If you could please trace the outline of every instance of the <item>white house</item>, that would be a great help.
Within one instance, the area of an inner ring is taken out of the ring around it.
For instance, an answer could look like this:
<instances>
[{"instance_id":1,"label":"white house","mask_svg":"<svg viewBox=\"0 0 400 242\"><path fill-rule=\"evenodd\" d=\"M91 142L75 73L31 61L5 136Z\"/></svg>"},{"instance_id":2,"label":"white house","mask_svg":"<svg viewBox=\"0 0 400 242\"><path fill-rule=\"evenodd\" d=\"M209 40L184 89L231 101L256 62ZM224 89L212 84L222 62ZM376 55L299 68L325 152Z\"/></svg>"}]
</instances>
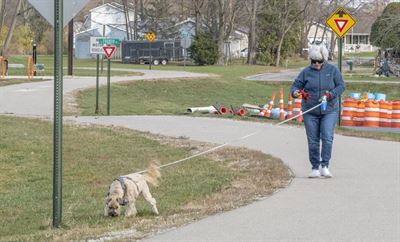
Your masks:
<instances>
[{"instance_id":1,"label":"white house","mask_svg":"<svg viewBox=\"0 0 400 242\"><path fill-rule=\"evenodd\" d=\"M369 16L364 14L365 15L356 16L357 20L357 24L351 29L347 33L345 37L344 47L345 51L354 52L358 52L373 51L377 50L377 47L371 45L370 38L370 34L372 25L375 20Z\"/></svg>"},{"instance_id":2,"label":"white house","mask_svg":"<svg viewBox=\"0 0 400 242\"><path fill-rule=\"evenodd\" d=\"M104 36L110 38L116 38L122 40L127 39L126 23L125 14L123 10L123 5L116 3L107 3L90 10L88 15L83 25L84 31L75 34L75 56L78 58L91 58L92 56L89 51L90 37L99 37ZM134 21L134 12L130 8L129 13L129 21L132 22ZM133 28L129 31L133 34Z\"/></svg>"},{"instance_id":3,"label":"white house","mask_svg":"<svg viewBox=\"0 0 400 242\"><path fill-rule=\"evenodd\" d=\"M329 49L331 49L330 44L332 34L334 34L330 28L329 27L319 23L315 22L314 22L310 29L309 33L308 34L308 44L309 46L315 42L320 42L324 43L327 47ZM334 51L337 51L337 47L336 47Z\"/></svg>"},{"instance_id":4,"label":"white house","mask_svg":"<svg viewBox=\"0 0 400 242\"><path fill-rule=\"evenodd\" d=\"M242 50L248 47L248 36L246 32L241 30L234 30L233 32L225 43L224 48L224 54L231 58L236 58L240 57L241 51ZM189 17L188 19L178 23L173 27L177 30L176 35L182 38L190 38L192 39L195 35L195 21Z\"/></svg>"}]
</instances>

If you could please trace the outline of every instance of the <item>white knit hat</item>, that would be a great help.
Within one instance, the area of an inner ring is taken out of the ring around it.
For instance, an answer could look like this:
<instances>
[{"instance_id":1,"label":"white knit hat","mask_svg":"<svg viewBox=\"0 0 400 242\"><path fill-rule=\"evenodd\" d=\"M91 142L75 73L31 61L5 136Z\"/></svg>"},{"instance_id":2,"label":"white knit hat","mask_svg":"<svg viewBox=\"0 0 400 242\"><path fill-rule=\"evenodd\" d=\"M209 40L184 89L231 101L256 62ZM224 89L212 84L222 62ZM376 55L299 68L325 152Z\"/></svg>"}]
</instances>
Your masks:
<instances>
[{"instance_id":1,"label":"white knit hat","mask_svg":"<svg viewBox=\"0 0 400 242\"><path fill-rule=\"evenodd\" d=\"M310 46L308 56L311 61L311 59L316 60L322 60L327 61L328 59L329 53L324 43L319 43L321 44L314 44Z\"/></svg>"}]
</instances>

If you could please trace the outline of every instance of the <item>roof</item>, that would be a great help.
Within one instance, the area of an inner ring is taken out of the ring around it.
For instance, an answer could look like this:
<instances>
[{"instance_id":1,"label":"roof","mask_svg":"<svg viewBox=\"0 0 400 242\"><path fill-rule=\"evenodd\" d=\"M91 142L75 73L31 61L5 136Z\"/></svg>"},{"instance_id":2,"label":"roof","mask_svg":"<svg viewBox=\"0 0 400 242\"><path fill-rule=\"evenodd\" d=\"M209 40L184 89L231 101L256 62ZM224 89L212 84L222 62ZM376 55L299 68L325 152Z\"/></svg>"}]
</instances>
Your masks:
<instances>
[{"instance_id":1,"label":"roof","mask_svg":"<svg viewBox=\"0 0 400 242\"><path fill-rule=\"evenodd\" d=\"M89 12L95 12L95 11L100 9L106 6L112 7L113 8L119 12L124 12L123 7L123 5L115 2L111 3L106 3L94 8L89 10ZM127 8L131 11L132 11L134 10L130 7Z\"/></svg>"},{"instance_id":2,"label":"roof","mask_svg":"<svg viewBox=\"0 0 400 242\"><path fill-rule=\"evenodd\" d=\"M363 34L370 34L372 25L375 21L375 19L370 16L366 15L362 15L360 16L355 16L356 23L354 27L350 30L352 33Z\"/></svg>"}]
</instances>

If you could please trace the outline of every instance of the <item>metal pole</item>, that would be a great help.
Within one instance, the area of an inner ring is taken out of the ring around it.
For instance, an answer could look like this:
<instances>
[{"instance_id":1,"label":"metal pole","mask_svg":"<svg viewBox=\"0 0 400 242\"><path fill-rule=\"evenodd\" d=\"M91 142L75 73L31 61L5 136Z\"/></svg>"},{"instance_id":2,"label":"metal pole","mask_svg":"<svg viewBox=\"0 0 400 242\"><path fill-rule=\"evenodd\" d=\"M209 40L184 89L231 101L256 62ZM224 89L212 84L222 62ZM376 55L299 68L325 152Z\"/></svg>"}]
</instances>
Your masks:
<instances>
[{"instance_id":1,"label":"metal pole","mask_svg":"<svg viewBox=\"0 0 400 242\"><path fill-rule=\"evenodd\" d=\"M53 227L59 228L61 223L62 215L62 120L63 82L63 52L62 54L63 46L63 0L54 0L54 41L55 45L54 64L54 119L53 142Z\"/></svg>"},{"instance_id":2,"label":"metal pole","mask_svg":"<svg viewBox=\"0 0 400 242\"><path fill-rule=\"evenodd\" d=\"M100 59L99 54L97 54L96 75L96 104L95 113L98 114L98 110L99 108L98 109L99 104L98 106L99 94L99 65Z\"/></svg>"},{"instance_id":3,"label":"metal pole","mask_svg":"<svg viewBox=\"0 0 400 242\"><path fill-rule=\"evenodd\" d=\"M183 48L184 52L184 69L185 71L186 63L186 52L187 54L186 50L187 52L186 48Z\"/></svg>"},{"instance_id":4,"label":"metal pole","mask_svg":"<svg viewBox=\"0 0 400 242\"><path fill-rule=\"evenodd\" d=\"M71 19L68 25L68 75L73 75L73 26L74 22L73 19Z\"/></svg>"},{"instance_id":5,"label":"metal pole","mask_svg":"<svg viewBox=\"0 0 400 242\"><path fill-rule=\"evenodd\" d=\"M150 50L149 48L150 57L149 70L151 70L152 60L152 53L151 44L151 40L150 42Z\"/></svg>"},{"instance_id":6,"label":"metal pole","mask_svg":"<svg viewBox=\"0 0 400 242\"><path fill-rule=\"evenodd\" d=\"M111 61L109 57L108 60L108 66L107 83L107 114L109 117L110 113L110 69Z\"/></svg>"},{"instance_id":7,"label":"metal pole","mask_svg":"<svg viewBox=\"0 0 400 242\"><path fill-rule=\"evenodd\" d=\"M32 56L34 65L37 64L37 46L36 42L33 43ZM34 76L35 76L37 75L36 70L34 70Z\"/></svg>"},{"instance_id":8,"label":"metal pole","mask_svg":"<svg viewBox=\"0 0 400 242\"><path fill-rule=\"evenodd\" d=\"M339 55L338 62L338 67L341 74L342 72L342 56L343 42L343 38L338 38L338 49L339 47L338 54ZM338 125L341 126L341 107L342 99L340 94L339 99L339 114Z\"/></svg>"}]
</instances>

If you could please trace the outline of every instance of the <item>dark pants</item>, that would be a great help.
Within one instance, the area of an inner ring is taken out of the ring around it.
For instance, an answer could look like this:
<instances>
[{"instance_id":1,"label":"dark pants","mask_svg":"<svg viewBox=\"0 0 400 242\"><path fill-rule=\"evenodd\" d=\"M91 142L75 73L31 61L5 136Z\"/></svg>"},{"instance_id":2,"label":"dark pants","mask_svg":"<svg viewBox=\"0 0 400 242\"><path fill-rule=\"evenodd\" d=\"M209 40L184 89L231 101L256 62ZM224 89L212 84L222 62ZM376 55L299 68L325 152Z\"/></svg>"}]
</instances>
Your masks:
<instances>
[{"instance_id":1,"label":"dark pants","mask_svg":"<svg viewBox=\"0 0 400 242\"><path fill-rule=\"evenodd\" d=\"M308 113L304 115L304 122L307 136L309 153L309 159L311 163L313 169L319 169L320 164L323 167L328 167L331 156L333 143L334 131L338 116L338 112L332 112L322 115L317 115ZM320 142L322 139L322 146L320 149Z\"/></svg>"}]
</instances>

